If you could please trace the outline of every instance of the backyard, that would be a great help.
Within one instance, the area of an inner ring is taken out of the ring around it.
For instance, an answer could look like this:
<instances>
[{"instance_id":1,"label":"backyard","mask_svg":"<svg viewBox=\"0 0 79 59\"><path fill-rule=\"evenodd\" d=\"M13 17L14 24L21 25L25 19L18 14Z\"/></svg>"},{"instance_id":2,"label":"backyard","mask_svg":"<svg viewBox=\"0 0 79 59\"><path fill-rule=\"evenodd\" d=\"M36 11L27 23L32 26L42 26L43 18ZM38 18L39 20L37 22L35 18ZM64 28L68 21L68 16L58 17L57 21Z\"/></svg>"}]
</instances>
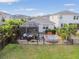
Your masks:
<instances>
[{"instance_id":1,"label":"backyard","mask_svg":"<svg viewBox=\"0 0 79 59\"><path fill-rule=\"evenodd\" d=\"M0 53L0 59L79 59L79 45L26 45L12 44L8 44Z\"/></svg>"}]
</instances>

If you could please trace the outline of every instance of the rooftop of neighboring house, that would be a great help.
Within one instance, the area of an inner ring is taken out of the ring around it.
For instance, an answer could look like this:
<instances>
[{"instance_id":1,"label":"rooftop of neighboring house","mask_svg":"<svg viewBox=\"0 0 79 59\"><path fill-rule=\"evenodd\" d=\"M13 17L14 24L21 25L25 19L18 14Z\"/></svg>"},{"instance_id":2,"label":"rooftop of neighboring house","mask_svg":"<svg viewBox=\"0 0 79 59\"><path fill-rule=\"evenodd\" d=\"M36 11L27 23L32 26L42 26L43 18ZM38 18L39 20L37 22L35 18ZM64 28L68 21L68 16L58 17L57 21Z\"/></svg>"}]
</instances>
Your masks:
<instances>
[{"instance_id":1,"label":"rooftop of neighboring house","mask_svg":"<svg viewBox=\"0 0 79 59\"><path fill-rule=\"evenodd\" d=\"M65 10L63 11L62 11L52 14L53 15L79 15L79 13L73 12L74 11Z\"/></svg>"}]
</instances>

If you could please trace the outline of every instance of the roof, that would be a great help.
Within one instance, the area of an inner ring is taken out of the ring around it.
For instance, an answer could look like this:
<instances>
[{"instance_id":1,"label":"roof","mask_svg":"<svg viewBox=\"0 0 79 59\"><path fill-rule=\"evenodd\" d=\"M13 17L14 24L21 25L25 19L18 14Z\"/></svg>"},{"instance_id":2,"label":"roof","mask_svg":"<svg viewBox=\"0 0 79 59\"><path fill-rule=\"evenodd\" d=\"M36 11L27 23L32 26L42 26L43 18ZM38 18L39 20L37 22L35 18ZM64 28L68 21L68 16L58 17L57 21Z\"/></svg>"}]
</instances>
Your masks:
<instances>
[{"instance_id":1,"label":"roof","mask_svg":"<svg viewBox=\"0 0 79 59\"><path fill-rule=\"evenodd\" d=\"M42 17L35 17L31 19L31 20L27 22L20 26L25 27L37 27L41 24L45 25L44 24L46 25L51 24L52 24L52 25L56 23L50 21L49 17L44 16Z\"/></svg>"},{"instance_id":2,"label":"roof","mask_svg":"<svg viewBox=\"0 0 79 59\"><path fill-rule=\"evenodd\" d=\"M33 21L40 24L56 24L53 22L51 22L48 16L44 16L42 17L38 17L31 20L32 21Z\"/></svg>"},{"instance_id":3,"label":"roof","mask_svg":"<svg viewBox=\"0 0 79 59\"><path fill-rule=\"evenodd\" d=\"M53 14L54 15L79 15L79 13L73 12L74 11L65 10L63 11L61 11L57 13Z\"/></svg>"},{"instance_id":4,"label":"roof","mask_svg":"<svg viewBox=\"0 0 79 59\"><path fill-rule=\"evenodd\" d=\"M34 22L28 21L30 22L27 22L20 26L23 27L38 27L39 24Z\"/></svg>"}]
</instances>

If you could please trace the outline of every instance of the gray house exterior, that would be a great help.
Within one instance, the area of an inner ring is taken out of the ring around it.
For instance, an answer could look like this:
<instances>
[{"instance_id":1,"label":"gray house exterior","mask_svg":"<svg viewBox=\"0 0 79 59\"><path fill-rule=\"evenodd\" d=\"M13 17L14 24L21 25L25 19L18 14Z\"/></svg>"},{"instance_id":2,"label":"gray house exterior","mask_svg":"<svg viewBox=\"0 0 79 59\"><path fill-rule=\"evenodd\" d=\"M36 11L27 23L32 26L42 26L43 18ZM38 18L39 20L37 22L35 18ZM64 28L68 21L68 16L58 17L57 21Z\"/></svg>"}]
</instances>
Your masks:
<instances>
[{"instance_id":1,"label":"gray house exterior","mask_svg":"<svg viewBox=\"0 0 79 59\"><path fill-rule=\"evenodd\" d=\"M54 23L49 20L49 16L47 17L48 16L45 16L41 17L37 17L33 18L24 24L20 26L22 31L24 31L21 33L43 33L48 29L54 29L55 25L54 27Z\"/></svg>"},{"instance_id":2,"label":"gray house exterior","mask_svg":"<svg viewBox=\"0 0 79 59\"><path fill-rule=\"evenodd\" d=\"M32 22L36 22L38 24L39 30L37 31L41 32L45 32L46 29L54 29L55 26L54 25L55 23L50 21L49 16L43 16L41 17L34 18L30 21Z\"/></svg>"}]
</instances>

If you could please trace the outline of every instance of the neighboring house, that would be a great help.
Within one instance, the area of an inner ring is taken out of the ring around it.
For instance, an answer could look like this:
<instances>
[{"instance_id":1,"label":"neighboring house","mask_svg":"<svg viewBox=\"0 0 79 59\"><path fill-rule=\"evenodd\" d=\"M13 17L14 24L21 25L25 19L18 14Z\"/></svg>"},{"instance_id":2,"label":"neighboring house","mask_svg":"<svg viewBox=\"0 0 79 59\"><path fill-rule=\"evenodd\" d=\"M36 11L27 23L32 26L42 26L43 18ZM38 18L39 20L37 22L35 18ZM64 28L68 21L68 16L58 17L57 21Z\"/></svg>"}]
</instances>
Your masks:
<instances>
[{"instance_id":1,"label":"neighboring house","mask_svg":"<svg viewBox=\"0 0 79 59\"><path fill-rule=\"evenodd\" d=\"M64 26L66 24L77 24L79 29L79 14L71 11L62 11L51 15L41 16L31 18L27 23L28 24L24 24L24 26L28 27L28 25L29 23L30 27L34 27L33 25L36 24L37 26L36 27L38 27L39 34L40 33L42 33L46 31L44 30L53 29L56 27L56 28L60 28Z\"/></svg>"},{"instance_id":2,"label":"neighboring house","mask_svg":"<svg viewBox=\"0 0 79 59\"><path fill-rule=\"evenodd\" d=\"M22 19L26 21L29 21L27 20L31 17L29 16L23 15L15 14L17 15L12 15L12 19Z\"/></svg>"},{"instance_id":3,"label":"neighboring house","mask_svg":"<svg viewBox=\"0 0 79 59\"><path fill-rule=\"evenodd\" d=\"M2 19L8 20L6 19L11 19L11 15L7 13L3 12L0 11L0 21L4 20Z\"/></svg>"},{"instance_id":4,"label":"neighboring house","mask_svg":"<svg viewBox=\"0 0 79 59\"><path fill-rule=\"evenodd\" d=\"M38 25L40 34L41 32L45 32L45 30L52 29L54 29L55 25L54 27L54 23L49 20L49 16L41 16L43 17L39 16L39 17L34 18L29 22L34 22L40 25Z\"/></svg>"},{"instance_id":5,"label":"neighboring house","mask_svg":"<svg viewBox=\"0 0 79 59\"><path fill-rule=\"evenodd\" d=\"M66 24L77 24L79 29L79 14L71 11L62 11L51 15L41 16L35 17L31 17L23 15L11 15L7 13L1 12L0 13L0 19L22 19L29 20L24 24L23 25L23 26L28 27L30 27L28 26L29 24L31 28L32 27L34 27L34 28L38 27L38 31L41 33L45 32L45 30L50 29L54 29L55 27L59 28L58 27L60 28L64 26Z\"/></svg>"},{"instance_id":6,"label":"neighboring house","mask_svg":"<svg viewBox=\"0 0 79 59\"><path fill-rule=\"evenodd\" d=\"M27 21L29 21L27 20L31 17L30 16L22 15L17 15L19 14L14 15L4 12L0 11L0 20L1 22L4 18L5 20L10 19L10 20L13 19L21 19Z\"/></svg>"},{"instance_id":7,"label":"neighboring house","mask_svg":"<svg viewBox=\"0 0 79 59\"><path fill-rule=\"evenodd\" d=\"M77 24L79 28L79 14L71 11L62 11L57 13L56 13L50 16L50 20L55 23L55 26L60 28L64 26L66 24Z\"/></svg>"}]
</instances>

